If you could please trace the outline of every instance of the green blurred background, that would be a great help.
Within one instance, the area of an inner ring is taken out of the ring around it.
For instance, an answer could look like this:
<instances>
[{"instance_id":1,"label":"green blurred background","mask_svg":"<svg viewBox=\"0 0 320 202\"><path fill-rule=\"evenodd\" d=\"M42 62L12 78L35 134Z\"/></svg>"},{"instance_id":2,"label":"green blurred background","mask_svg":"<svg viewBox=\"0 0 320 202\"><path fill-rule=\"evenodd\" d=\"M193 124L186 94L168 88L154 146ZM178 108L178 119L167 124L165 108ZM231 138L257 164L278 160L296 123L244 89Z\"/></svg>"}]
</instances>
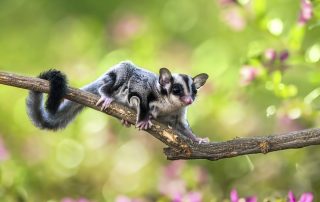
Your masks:
<instances>
[{"instance_id":1,"label":"green blurred background","mask_svg":"<svg viewBox=\"0 0 320 202\"><path fill-rule=\"evenodd\" d=\"M113 65L123 60L130 60L140 66L155 72L162 67L192 75L205 72L210 76L208 82L200 91L196 102L189 108L188 119L195 133L202 137L207 136L213 141L221 141L239 137L265 135L319 126L320 85L320 1L312 1L312 17L301 20L301 12L309 12L301 0L219 0L184 0L140 1L57 0L53 1L35 0L0 0L0 71L16 72L23 75L34 76L50 68L57 68L67 73L71 86L80 87L95 79ZM239 157L212 162L205 160L179 161L167 161L162 152L164 145L146 133L122 127L120 121L88 108L63 131L51 132L40 130L31 124L26 114L25 99L28 91L0 85L0 201L82 201L116 201L120 202L141 201L159 201L164 202L179 198L183 201L228 201L231 189L237 189L241 197L253 195L258 197L258 201L265 199L284 201L290 189L298 196L305 192L313 192L316 201L320 201L320 149L316 146L301 149L276 152L265 155L261 154Z\"/></svg>"}]
</instances>

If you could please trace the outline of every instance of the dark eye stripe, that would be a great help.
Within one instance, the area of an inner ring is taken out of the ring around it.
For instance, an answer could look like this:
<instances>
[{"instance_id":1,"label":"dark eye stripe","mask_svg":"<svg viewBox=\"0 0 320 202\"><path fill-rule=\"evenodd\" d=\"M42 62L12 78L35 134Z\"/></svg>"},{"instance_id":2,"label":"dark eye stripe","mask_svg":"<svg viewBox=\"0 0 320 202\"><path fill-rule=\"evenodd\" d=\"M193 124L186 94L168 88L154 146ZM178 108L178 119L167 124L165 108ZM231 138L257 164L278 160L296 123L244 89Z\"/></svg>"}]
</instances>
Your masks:
<instances>
[{"instance_id":1,"label":"dark eye stripe","mask_svg":"<svg viewBox=\"0 0 320 202\"><path fill-rule=\"evenodd\" d=\"M171 93L172 92L172 88L175 81L174 77L172 77L172 83L171 81L172 86L171 84L169 90L168 88L168 93Z\"/></svg>"},{"instance_id":2,"label":"dark eye stripe","mask_svg":"<svg viewBox=\"0 0 320 202\"><path fill-rule=\"evenodd\" d=\"M182 74L181 76L184 81L186 85L186 88L187 92L190 92L189 79L187 75Z\"/></svg>"},{"instance_id":3,"label":"dark eye stripe","mask_svg":"<svg viewBox=\"0 0 320 202\"><path fill-rule=\"evenodd\" d=\"M184 94L183 90L183 86L180 84L173 84L172 88L172 92L175 96L176 95L182 96Z\"/></svg>"},{"instance_id":4,"label":"dark eye stripe","mask_svg":"<svg viewBox=\"0 0 320 202\"><path fill-rule=\"evenodd\" d=\"M195 84L192 84L191 88L192 86L192 90L193 94L197 94L197 91L195 87Z\"/></svg>"}]
</instances>

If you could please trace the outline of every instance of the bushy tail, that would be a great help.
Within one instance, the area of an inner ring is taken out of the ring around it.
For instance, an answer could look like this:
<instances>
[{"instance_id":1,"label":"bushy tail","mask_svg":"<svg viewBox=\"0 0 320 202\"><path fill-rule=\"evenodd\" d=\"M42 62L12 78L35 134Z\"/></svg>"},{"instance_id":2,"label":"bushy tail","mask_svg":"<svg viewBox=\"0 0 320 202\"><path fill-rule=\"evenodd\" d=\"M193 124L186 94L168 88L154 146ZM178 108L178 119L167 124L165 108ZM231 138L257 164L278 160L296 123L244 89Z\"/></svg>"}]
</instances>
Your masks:
<instances>
[{"instance_id":1,"label":"bushy tail","mask_svg":"<svg viewBox=\"0 0 320 202\"><path fill-rule=\"evenodd\" d=\"M66 94L67 90L67 80L65 75L59 71L55 70L50 70L40 74L39 78L47 80L50 82L50 91L46 102L44 105L43 97L43 93L38 92L34 91L30 91L26 101L27 107L27 112L32 121L34 125L41 129L56 130L64 128L68 125L84 107L83 105L67 100L64 101L63 98ZM97 94L97 86L99 82L94 82L81 89Z\"/></svg>"},{"instance_id":2,"label":"bushy tail","mask_svg":"<svg viewBox=\"0 0 320 202\"><path fill-rule=\"evenodd\" d=\"M46 102L46 109L47 109L49 113L54 114L56 113L61 103L62 102L67 90L67 81L66 76L61 72L53 69L48 71L44 72L39 75L39 78L47 80L50 82L50 91L48 95L48 98Z\"/></svg>"}]
</instances>

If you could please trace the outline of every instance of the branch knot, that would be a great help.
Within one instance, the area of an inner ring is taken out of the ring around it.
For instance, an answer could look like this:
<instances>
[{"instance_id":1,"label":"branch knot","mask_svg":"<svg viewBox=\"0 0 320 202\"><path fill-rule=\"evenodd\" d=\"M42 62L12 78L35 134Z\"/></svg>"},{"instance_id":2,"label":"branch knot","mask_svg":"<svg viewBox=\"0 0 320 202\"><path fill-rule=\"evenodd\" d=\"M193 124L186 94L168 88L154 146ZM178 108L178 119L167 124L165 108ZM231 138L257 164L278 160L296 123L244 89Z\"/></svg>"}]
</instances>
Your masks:
<instances>
[{"instance_id":1,"label":"branch knot","mask_svg":"<svg viewBox=\"0 0 320 202\"><path fill-rule=\"evenodd\" d=\"M265 154L269 152L270 148L270 144L269 141L265 140L263 140L263 141L259 143L259 147L261 151L261 153Z\"/></svg>"}]
</instances>

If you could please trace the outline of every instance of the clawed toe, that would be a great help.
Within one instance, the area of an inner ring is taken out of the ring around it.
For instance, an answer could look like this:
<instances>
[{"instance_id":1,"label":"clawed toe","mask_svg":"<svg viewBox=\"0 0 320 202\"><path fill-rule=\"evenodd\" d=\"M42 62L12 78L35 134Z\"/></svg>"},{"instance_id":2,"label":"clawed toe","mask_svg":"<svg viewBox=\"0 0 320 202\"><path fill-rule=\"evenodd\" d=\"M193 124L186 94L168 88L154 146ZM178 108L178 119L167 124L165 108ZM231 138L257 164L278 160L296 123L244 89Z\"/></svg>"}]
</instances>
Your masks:
<instances>
[{"instance_id":1,"label":"clawed toe","mask_svg":"<svg viewBox=\"0 0 320 202\"><path fill-rule=\"evenodd\" d=\"M208 143L210 141L208 137L204 138L197 138L198 143L200 144L204 143Z\"/></svg>"},{"instance_id":2,"label":"clawed toe","mask_svg":"<svg viewBox=\"0 0 320 202\"><path fill-rule=\"evenodd\" d=\"M129 128L131 126L131 122L130 124L127 120L121 119L122 126L123 124L124 126Z\"/></svg>"},{"instance_id":3,"label":"clawed toe","mask_svg":"<svg viewBox=\"0 0 320 202\"><path fill-rule=\"evenodd\" d=\"M146 130L152 127L153 124L152 124L151 120L143 120L145 121L141 121L136 124L136 127L140 130Z\"/></svg>"},{"instance_id":4,"label":"clawed toe","mask_svg":"<svg viewBox=\"0 0 320 202\"><path fill-rule=\"evenodd\" d=\"M104 97L99 97L101 98L97 101L96 106L98 106L104 101Z\"/></svg>"},{"instance_id":5,"label":"clawed toe","mask_svg":"<svg viewBox=\"0 0 320 202\"><path fill-rule=\"evenodd\" d=\"M101 97L96 104L96 106L100 105L102 102L101 111L103 111L110 106L110 105L113 100L113 98L104 96L101 96Z\"/></svg>"}]
</instances>

